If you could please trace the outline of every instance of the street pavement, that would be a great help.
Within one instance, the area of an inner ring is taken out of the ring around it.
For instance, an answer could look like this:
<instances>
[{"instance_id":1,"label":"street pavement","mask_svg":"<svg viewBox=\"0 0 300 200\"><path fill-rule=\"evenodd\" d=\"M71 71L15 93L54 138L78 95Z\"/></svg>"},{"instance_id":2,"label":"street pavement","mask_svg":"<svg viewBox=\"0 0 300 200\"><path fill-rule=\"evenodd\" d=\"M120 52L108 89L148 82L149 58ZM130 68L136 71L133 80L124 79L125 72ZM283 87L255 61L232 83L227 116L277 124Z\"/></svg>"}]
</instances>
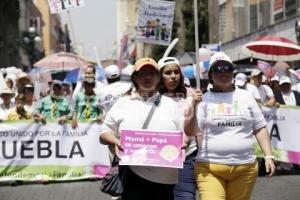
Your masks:
<instances>
[{"instance_id":1,"label":"street pavement","mask_svg":"<svg viewBox=\"0 0 300 200\"><path fill-rule=\"evenodd\" d=\"M0 200L110 200L111 198L107 195L100 192L99 187L99 181L82 181L78 182L51 183L46 185L38 184L25 184L14 186L10 186L0 185ZM252 196L251 200L300 200L300 175L283 175L281 176L276 176L269 178L259 177L255 186Z\"/></svg>"}]
</instances>

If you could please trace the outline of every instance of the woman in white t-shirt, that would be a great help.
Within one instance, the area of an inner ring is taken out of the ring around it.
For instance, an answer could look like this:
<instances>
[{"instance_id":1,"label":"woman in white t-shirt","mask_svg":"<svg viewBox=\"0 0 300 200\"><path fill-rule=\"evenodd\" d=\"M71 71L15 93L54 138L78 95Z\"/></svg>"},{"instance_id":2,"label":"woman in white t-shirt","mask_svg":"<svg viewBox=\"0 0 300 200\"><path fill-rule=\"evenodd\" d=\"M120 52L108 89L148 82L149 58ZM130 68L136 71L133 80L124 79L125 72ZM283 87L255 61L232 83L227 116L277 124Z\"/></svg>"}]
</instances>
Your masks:
<instances>
[{"instance_id":1,"label":"woman in white t-shirt","mask_svg":"<svg viewBox=\"0 0 300 200\"><path fill-rule=\"evenodd\" d=\"M103 130L100 134L100 142L106 144L115 146L116 154L122 149L119 139L119 133L121 129L132 130L141 129L155 100L160 97L160 101L153 114L148 126L147 130L166 131L178 131L182 129L177 111L177 104L171 99L165 96L161 96L158 91L159 76L158 65L152 58L142 58L135 63L134 71L131 78L136 90L129 95L121 97L111 108L106 115L103 126ZM173 200L174 198L173 192L174 186L178 180L178 170L174 168L162 167L138 166L134 166L130 165L127 172L124 190L121 196L122 200L130 200L134 199L149 200Z\"/></svg>"},{"instance_id":2,"label":"woman in white t-shirt","mask_svg":"<svg viewBox=\"0 0 300 200\"><path fill-rule=\"evenodd\" d=\"M247 91L237 88L232 85L233 73L234 70L232 61L227 55L222 52L218 52L211 57L208 74L213 87L210 91L204 94L202 102L198 104L197 115L198 126L203 133L203 139L196 157L195 170L196 180L201 198L201 200L249 200L258 172L258 167L254 151L255 137L265 155L265 163L268 176L272 176L275 170L269 135L266 127L266 123L262 114L255 100Z\"/></svg>"},{"instance_id":3,"label":"woman in white t-shirt","mask_svg":"<svg viewBox=\"0 0 300 200\"><path fill-rule=\"evenodd\" d=\"M191 105L194 108L196 105L196 100L189 97L187 99L187 90L184 83L184 78L181 71L179 66L179 62L176 58L172 57L166 57L159 60L158 64L160 69L160 93L173 99L178 105L178 109L181 114L182 125L183 123L185 114ZM195 137L185 137L186 149L186 157L183 169L179 169L179 177L178 182L175 186L174 191L174 200L196 200L196 186L194 174L194 167L195 157L197 154L197 148L196 141ZM195 93L200 99L202 95L199 89Z\"/></svg>"},{"instance_id":4,"label":"woman in white t-shirt","mask_svg":"<svg viewBox=\"0 0 300 200\"><path fill-rule=\"evenodd\" d=\"M7 120L7 118L9 114L13 109L15 107L15 103L11 101L14 98L15 94L10 88L7 87L0 91L0 97L2 101L2 103L0 105L0 122L4 120Z\"/></svg>"}]
</instances>

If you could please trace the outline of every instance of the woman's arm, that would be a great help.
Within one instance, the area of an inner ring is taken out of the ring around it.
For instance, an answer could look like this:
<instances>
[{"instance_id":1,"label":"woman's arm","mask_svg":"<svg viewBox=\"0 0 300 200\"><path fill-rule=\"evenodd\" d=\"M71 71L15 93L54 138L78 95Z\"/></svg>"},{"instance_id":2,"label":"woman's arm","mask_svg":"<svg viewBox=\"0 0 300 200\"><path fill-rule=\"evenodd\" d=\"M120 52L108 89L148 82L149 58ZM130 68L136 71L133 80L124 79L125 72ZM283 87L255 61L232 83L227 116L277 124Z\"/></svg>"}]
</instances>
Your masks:
<instances>
[{"instance_id":1,"label":"woman's arm","mask_svg":"<svg viewBox=\"0 0 300 200\"><path fill-rule=\"evenodd\" d=\"M100 135L99 140L101 144L110 145L114 145L115 153L118 158L120 158L119 154L120 153L118 152L123 150L121 146L121 144L118 138L115 137L112 133L108 132L105 132Z\"/></svg>"},{"instance_id":2,"label":"woman's arm","mask_svg":"<svg viewBox=\"0 0 300 200\"><path fill-rule=\"evenodd\" d=\"M188 108L185 114L184 127L184 131L187 136L196 136L200 131L199 127L198 126L196 114L196 110L198 103L202 101L202 93L200 89L196 89L194 93L192 102Z\"/></svg>"},{"instance_id":3,"label":"woman's arm","mask_svg":"<svg viewBox=\"0 0 300 200\"><path fill-rule=\"evenodd\" d=\"M266 157L265 156L265 160L266 172L267 172L269 177L270 177L274 174L275 170L275 166L274 162L272 158L272 151L270 139L268 131L266 127L263 127L255 131L255 135L258 142L260 146Z\"/></svg>"}]
</instances>

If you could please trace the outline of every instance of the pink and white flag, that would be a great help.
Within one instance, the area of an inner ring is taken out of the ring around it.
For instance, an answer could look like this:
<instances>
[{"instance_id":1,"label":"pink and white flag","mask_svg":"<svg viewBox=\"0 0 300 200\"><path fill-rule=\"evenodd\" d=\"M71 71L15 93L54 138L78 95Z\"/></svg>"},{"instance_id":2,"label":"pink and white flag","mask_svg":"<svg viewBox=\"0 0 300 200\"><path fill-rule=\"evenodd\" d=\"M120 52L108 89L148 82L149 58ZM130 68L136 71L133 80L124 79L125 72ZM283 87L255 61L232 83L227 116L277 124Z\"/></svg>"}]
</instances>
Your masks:
<instances>
[{"instance_id":1,"label":"pink and white flag","mask_svg":"<svg viewBox=\"0 0 300 200\"><path fill-rule=\"evenodd\" d=\"M267 78L272 78L275 74L276 72L269 63L264 61L258 60L257 63L257 68L259 68L264 74Z\"/></svg>"}]
</instances>

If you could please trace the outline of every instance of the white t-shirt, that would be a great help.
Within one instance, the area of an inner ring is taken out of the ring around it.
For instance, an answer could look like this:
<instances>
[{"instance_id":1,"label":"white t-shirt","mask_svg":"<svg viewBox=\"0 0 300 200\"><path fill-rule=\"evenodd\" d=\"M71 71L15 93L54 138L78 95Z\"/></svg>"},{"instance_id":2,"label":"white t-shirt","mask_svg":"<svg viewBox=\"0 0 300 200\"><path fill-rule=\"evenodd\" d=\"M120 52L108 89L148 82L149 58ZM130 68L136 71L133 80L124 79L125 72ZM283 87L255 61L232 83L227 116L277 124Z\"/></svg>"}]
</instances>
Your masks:
<instances>
[{"instance_id":1,"label":"white t-shirt","mask_svg":"<svg viewBox=\"0 0 300 200\"><path fill-rule=\"evenodd\" d=\"M254 99L257 99L261 100L261 99L258 89L255 85L248 83L246 85L246 90L251 94Z\"/></svg>"},{"instance_id":2,"label":"white t-shirt","mask_svg":"<svg viewBox=\"0 0 300 200\"><path fill-rule=\"evenodd\" d=\"M7 120L7 118L9 114L15 107L15 103L13 102L11 102L10 105L11 106L7 109L2 102L0 105L0 120Z\"/></svg>"},{"instance_id":3,"label":"white t-shirt","mask_svg":"<svg viewBox=\"0 0 300 200\"><path fill-rule=\"evenodd\" d=\"M203 130L203 138L202 147L195 160L199 162L204 162L224 164L235 165L255 162L256 157L254 153L254 145L255 141L253 131L266 126L266 122L255 100L247 91L237 88L232 92L224 93L208 92L203 95L203 101L198 105L197 114L198 124L201 130Z\"/></svg>"},{"instance_id":4,"label":"white t-shirt","mask_svg":"<svg viewBox=\"0 0 300 200\"><path fill-rule=\"evenodd\" d=\"M300 93L300 83L295 83L297 84L292 85L292 90L296 91Z\"/></svg>"},{"instance_id":5,"label":"white t-shirt","mask_svg":"<svg viewBox=\"0 0 300 200\"><path fill-rule=\"evenodd\" d=\"M97 105L102 108L105 112L105 113L109 111L109 110L112 106L117 100L118 99L127 92L129 91L132 86L132 83L128 82L123 82L117 81L119 82L115 82L104 87L99 91L98 96L99 97Z\"/></svg>"},{"instance_id":6,"label":"white t-shirt","mask_svg":"<svg viewBox=\"0 0 300 200\"><path fill-rule=\"evenodd\" d=\"M146 119L155 99L156 95L150 98L146 102L139 96L134 94L131 96L124 96L117 100L117 101L112 107L107 114L105 118L103 126L103 130L100 134L107 132L113 133L118 138L120 130L125 129L130 129L134 130L141 129L143 124ZM180 120L179 119L176 102L169 98L162 95L160 102L158 106L155 110L151 119L148 126L148 130L162 130L172 131L181 130ZM136 174L145 179L153 182L165 184L173 184L177 183L178 175L177 176L178 170L173 168L157 167L135 166L130 166L130 169L136 173Z\"/></svg>"},{"instance_id":7,"label":"white t-shirt","mask_svg":"<svg viewBox=\"0 0 300 200\"><path fill-rule=\"evenodd\" d=\"M266 103L267 102L269 98L274 97L274 94L272 90L269 86L265 85L261 85L258 87L254 86L256 85L251 84L247 84L246 88L252 95L255 99L259 99L264 103ZM258 90L258 94L257 92Z\"/></svg>"},{"instance_id":8,"label":"white t-shirt","mask_svg":"<svg viewBox=\"0 0 300 200\"><path fill-rule=\"evenodd\" d=\"M285 93L281 92L282 97L286 105L296 106L296 101L294 93L292 91L288 93Z\"/></svg>"},{"instance_id":9,"label":"white t-shirt","mask_svg":"<svg viewBox=\"0 0 300 200\"><path fill-rule=\"evenodd\" d=\"M182 125L182 128L181 128L183 131L183 126L185 118L185 114L187 111L192 101L192 97L187 97L186 99L179 97L171 97L177 104L178 108L177 108L180 114L180 125ZM189 145L186 149L185 154L187 156L193 153L197 148L197 146L195 136L191 136L190 138L189 136L190 141Z\"/></svg>"}]
</instances>

